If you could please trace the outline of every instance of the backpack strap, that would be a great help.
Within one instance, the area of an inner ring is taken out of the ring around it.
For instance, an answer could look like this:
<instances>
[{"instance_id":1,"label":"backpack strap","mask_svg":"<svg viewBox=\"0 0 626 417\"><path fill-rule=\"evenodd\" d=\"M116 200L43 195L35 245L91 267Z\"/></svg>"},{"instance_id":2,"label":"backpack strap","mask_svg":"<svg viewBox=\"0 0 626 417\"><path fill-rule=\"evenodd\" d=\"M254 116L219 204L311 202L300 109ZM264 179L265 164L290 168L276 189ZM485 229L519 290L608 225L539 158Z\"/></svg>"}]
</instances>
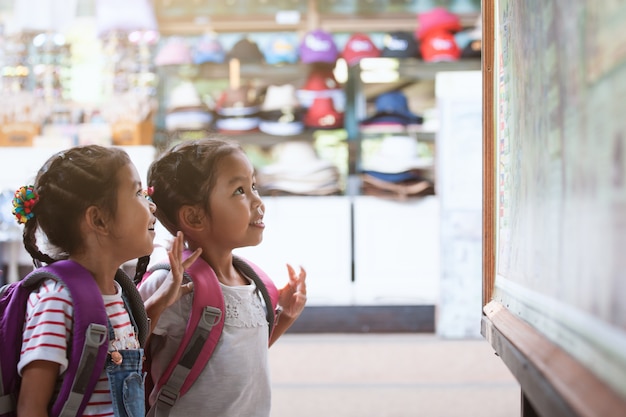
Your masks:
<instances>
[{"instance_id":1,"label":"backpack strap","mask_svg":"<svg viewBox=\"0 0 626 417\"><path fill-rule=\"evenodd\" d=\"M107 317L99 288L89 271L76 262L65 260L35 270L21 281L10 285L3 297L9 297L7 307L2 318L0 339L14 341L16 343L3 343L1 360L16 365L19 360L21 344L16 342L21 340L25 316L26 303L31 292L39 286L44 279L53 278L63 282L70 292L74 309L72 341L68 349L70 357L67 370L58 395L52 407L50 415L67 417L81 415L104 367L108 348ZM19 379L14 369L1 369L6 392L17 393L19 389ZM12 323L3 322L11 319ZM7 355L9 348L12 352Z\"/></svg>"},{"instance_id":2,"label":"backpack strap","mask_svg":"<svg viewBox=\"0 0 626 417\"><path fill-rule=\"evenodd\" d=\"M210 358L219 340L224 324L223 312L225 308L223 294L215 272L200 256L187 270L186 274L194 283L192 310L185 333L177 351L172 360L158 382L156 388L158 392L155 402L148 412L147 417L166 417L177 400L186 393L202 371ZM278 300L278 291L272 281L259 267L240 257L233 257L233 265L247 276L251 278L260 292L266 306L268 323L271 335L275 322L275 311ZM160 264L152 268L151 273L155 269L170 269L169 264ZM184 251L183 256L188 257L192 251Z\"/></svg>"},{"instance_id":3,"label":"backpack strap","mask_svg":"<svg viewBox=\"0 0 626 417\"><path fill-rule=\"evenodd\" d=\"M213 270L200 256L187 270L194 285L192 309L185 333L177 351L163 374L155 386L158 393L154 404L150 409L147 416L167 416L179 397L186 393L201 371L213 352L221 335L224 324L223 312L225 307L222 292L217 278ZM194 366L197 360L201 360L202 366ZM190 251L185 251L184 256L190 256Z\"/></svg>"},{"instance_id":4,"label":"backpack strap","mask_svg":"<svg viewBox=\"0 0 626 417\"><path fill-rule=\"evenodd\" d=\"M150 332L150 321L147 315L142 298L134 282L122 269L118 269L115 279L122 289L122 294L126 299L130 307L128 310L130 317L137 332L137 337L141 347L145 347L146 340Z\"/></svg>"},{"instance_id":5,"label":"backpack strap","mask_svg":"<svg viewBox=\"0 0 626 417\"><path fill-rule=\"evenodd\" d=\"M253 280L258 290L261 294L266 306L266 318L268 322L270 338L278 319L278 310L277 312L279 292L273 281L271 279L260 267L248 260L238 256L233 256L233 263L237 269L238 269Z\"/></svg>"},{"instance_id":6,"label":"backpack strap","mask_svg":"<svg viewBox=\"0 0 626 417\"><path fill-rule=\"evenodd\" d=\"M74 416L81 415L99 378L105 363L108 349L107 322L107 316L101 293L91 273L81 265L73 261L58 261L42 268L60 278L70 291L74 308L73 321L74 329L73 333L70 359L60 392L52 408L51 416ZM79 360L74 359L80 351Z\"/></svg>"}]
</instances>

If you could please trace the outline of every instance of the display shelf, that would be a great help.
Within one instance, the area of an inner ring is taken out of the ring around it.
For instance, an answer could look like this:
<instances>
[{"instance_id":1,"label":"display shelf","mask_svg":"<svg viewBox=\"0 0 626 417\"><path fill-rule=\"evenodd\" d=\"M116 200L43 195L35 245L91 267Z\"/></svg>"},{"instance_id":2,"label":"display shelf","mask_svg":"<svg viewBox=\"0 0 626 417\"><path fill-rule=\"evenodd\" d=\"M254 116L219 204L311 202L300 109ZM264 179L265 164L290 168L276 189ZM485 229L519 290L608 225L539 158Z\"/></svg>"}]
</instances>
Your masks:
<instances>
[{"instance_id":1,"label":"display shelf","mask_svg":"<svg viewBox=\"0 0 626 417\"><path fill-rule=\"evenodd\" d=\"M390 125L386 126L374 125L368 126L360 126L359 130L362 136L373 135L396 134L401 134L416 135L421 140L432 142L435 141L436 135L437 132L432 130L426 130L420 125L409 125L405 126L399 125Z\"/></svg>"},{"instance_id":2,"label":"display shelf","mask_svg":"<svg viewBox=\"0 0 626 417\"><path fill-rule=\"evenodd\" d=\"M352 70L351 79L361 84L366 100L388 91L398 90L422 80L434 80L438 73L449 71L472 71L481 70L481 59L462 59L451 62L429 62L419 59L407 58L403 59L391 58L365 58L360 61L359 65Z\"/></svg>"},{"instance_id":3,"label":"display shelf","mask_svg":"<svg viewBox=\"0 0 626 417\"><path fill-rule=\"evenodd\" d=\"M256 64L244 63L240 63L240 76L244 79L261 79L267 82L277 82L282 83L302 80L308 73L309 67L305 64L299 63L274 65L263 63ZM171 65L159 67L158 74L160 78L173 77L192 80L209 79L228 79L229 75L229 68L228 63L206 63L198 65L191 64L185 65Z\"/></svg>"},{"instance_id":4,"label":"display shelf","mask_svg":"<svg viewBox=\"0 0 626 417\"><path fill-rule=\"evenodd\" d=\"M426 8L418 1L395 2L365 1L292 0L288 2L246 1L214 2L186 2L182 0L157 0L154 5L161 34L194 35L201 34L209 30L223 33L234 32L257 32L306 31L320 28L332 32L369 32L376 31L385 32L389 30L414 31L417 25L417 14ZM462 27L470 27L474 25L481 9L479 2L475 7L475 11L468 10L458 14ZM445 3L439 5L445 7Z\"/></svg>"},{"instance_id":5,"label":"display shelf","mask_svg":"<svg viewBox=\"0 0 626 417\"><path fill-rule=\"evenodd\" d=\"M413 12L391 13L385 13L384 11L373 14L324 14L319 15L319 27L330 32L386 32L393 28L393 30L413 32L417 26L417 13ZM462 13L458 14L462 27L470 27L474 25L479 13Z\"/></svg>"},{"instance_id":6,"label":"display shelf","mask_svg":"<svg viewBox=\"0 0 626 417\"><path fill-rule=\"evenodd\" d=\"M205 131L179 131L172 133L161 129L159 132L160 135L167 136L169 141L200 138L206 136L218 136L230 139L235 140L242 145L257 145L263 148L267 148L286 141L305 141L314 142L314 130L306 130L300 134L296 135L282 136L267 134L261 131L253 131L242 133L232 133L209 130Z\"/></svg>"}]
</instances>

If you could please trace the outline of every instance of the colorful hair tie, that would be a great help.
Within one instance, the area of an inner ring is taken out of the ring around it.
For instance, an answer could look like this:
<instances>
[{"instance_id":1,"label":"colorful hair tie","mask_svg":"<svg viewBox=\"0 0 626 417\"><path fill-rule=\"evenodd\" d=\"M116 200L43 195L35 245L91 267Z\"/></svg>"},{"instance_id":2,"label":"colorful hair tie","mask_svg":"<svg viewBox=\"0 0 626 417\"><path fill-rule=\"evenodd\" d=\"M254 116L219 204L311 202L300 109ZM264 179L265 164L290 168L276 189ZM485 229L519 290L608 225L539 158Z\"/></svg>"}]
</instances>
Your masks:
<instances>
[{"instance_id":1,"label":"colorful hair tie","mask_svg":"<svg viewBox=\"0 0 626 417\"><path fill-rule=\"evenodd\" d=\"M32 210L34 205L38 202L39 198L32 184L28 186L23 186L16 190L12 203L14 208L13 208L12 212L19 224L24 224L34 216Z\"/></svg>"}]
</instances>

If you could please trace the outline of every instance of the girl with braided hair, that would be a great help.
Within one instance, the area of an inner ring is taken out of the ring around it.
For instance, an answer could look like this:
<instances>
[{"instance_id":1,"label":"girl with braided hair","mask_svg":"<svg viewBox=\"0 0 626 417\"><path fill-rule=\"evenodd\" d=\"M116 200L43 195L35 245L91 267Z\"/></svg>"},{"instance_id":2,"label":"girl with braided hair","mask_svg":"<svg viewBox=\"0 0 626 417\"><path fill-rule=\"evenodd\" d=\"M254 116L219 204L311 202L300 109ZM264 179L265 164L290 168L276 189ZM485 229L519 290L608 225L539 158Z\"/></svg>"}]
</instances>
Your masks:
<instances>
[{"instance_id":1,"label":"girl with braided hair","mask_svg":"<svg viewBox=\"0 0 626 417\"><path fill-rule=\"evenodd\" d=\"M263 275L247 267L252 264L234 255L232 251L237 248L258 245L262 240L265 225L263 221L265 207L258 193L253 165L239 145L227 140L211 138L181 143L167 151L150 165L147 184L154 190L152 196L157 206L156 216L172 235L183 233L187 248L192 251L201 250L200 258L186 270L194 285L201 278L216 280L224 302L223 327L210 359L187 391L176 397L169 411L169 417L180 417L200 414L215 417L245 416L250 417L269 417L271 398L268 364L268 348L290 327L303 311L306 300L306 273L301 267L299 272L287 264L288 283L278 290L269 280L259 280ZM181 343L192 307L193 294L186 294L161 313L147 348L151 362L149 377L160 382ZM145 299L158 289L165 278L165 271L157 269L144 280L138 290ZM148 397L155 415L161 415L161 393L156 385ZM273 303L264 302L261 294L269 288L277 295L279 316L272 311Z\"/></svg>"},{"instance_id":2,"label":"girl with braided hair","mask_svg":"<svg viewBox=\"0 0 626 417\"><path fill-rule=\"evenodd\" d=\"M109 353L106 364L82 415L143 417L145 409L142 365L143 352L134 323L138 322L135 310L129 312L123 299L124 293L135 289L134 284L119 267L125 262L152 254L156 206L142 186L138 172L126 152L118 148L89 145L65 150L50 157L38 171L33 185L20 188L15 195L13 211L18 221L24 225L23 236L24 246L37 266L67 259L77 263L90 273L101 293L109 323ZM49 277L29 295L18 372L22 377L17 408L18 416L47 416L51 405L68 365L68 355L73 322L73 303L69 292L62 282ZM180 257L182 241L181 236L174 241L169 260L175 267L164 284L146 304L146 308L140 305L140 314L150 316L150 311L172 303L187 289L181 285L184 263ZM120 275L131 282L131 287L119 286ZM126 380L115 374L122 363Z\"/></svg>"}]
</instances>

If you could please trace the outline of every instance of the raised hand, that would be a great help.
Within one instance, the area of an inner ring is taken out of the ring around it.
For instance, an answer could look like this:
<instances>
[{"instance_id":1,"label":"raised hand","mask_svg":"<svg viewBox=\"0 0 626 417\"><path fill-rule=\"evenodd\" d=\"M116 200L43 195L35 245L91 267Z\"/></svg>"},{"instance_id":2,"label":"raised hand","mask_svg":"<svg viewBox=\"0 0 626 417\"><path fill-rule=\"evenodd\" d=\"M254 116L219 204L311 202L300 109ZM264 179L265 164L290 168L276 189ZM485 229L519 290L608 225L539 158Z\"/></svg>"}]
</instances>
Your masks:
<instances>
[{"instance_id":1,"label":"raised hand","mask_svg":"<svg viewBox=\"0 0 626 417\"><path fill-rule=\"evenodd\" d=\"M193 291L193 283L183 283L183 276L185 269L192 265L203 251L199 248L188 257L183 260L184 240L183 233L179 231L176 236L168 253L171 269L164 281L160 284L158 288L144 303L148 316L151 320L151 329L154 329L162 312L178 300L184 295L188 294Z\"/></svg>"},{"instance_id":2,"label":"raised hand","mask_svg":"<svg viewBox=\"0 0 626 417\"><path fill-rule=\"evenodd\" d=\"M289 318L294 319L298 317L304 309L306 302L306 272L301 266L297 274L295 270L291 265L287 264L287 268L289 276L289 281L283 288L279 290L279 304L282 308L282 315L286 316Z\"/></svg>"},{"instance_id":3,"label":"raised hand","mask_svg":"<svg viewBox=\"0 0 626 417\"><path fill-rule=\"evenodd\" d=\"M170 272L160 288L166 293L162 296L166 299L165 307L168 307L183 296L193 291L193 282L183 284L183 275L186 269L195 262L202 252L201 248L196 249L190 256L183 260L184 242L183 232L178 231L171 248L167 252L171 268Z\"/></svg>"}]
</instances>

